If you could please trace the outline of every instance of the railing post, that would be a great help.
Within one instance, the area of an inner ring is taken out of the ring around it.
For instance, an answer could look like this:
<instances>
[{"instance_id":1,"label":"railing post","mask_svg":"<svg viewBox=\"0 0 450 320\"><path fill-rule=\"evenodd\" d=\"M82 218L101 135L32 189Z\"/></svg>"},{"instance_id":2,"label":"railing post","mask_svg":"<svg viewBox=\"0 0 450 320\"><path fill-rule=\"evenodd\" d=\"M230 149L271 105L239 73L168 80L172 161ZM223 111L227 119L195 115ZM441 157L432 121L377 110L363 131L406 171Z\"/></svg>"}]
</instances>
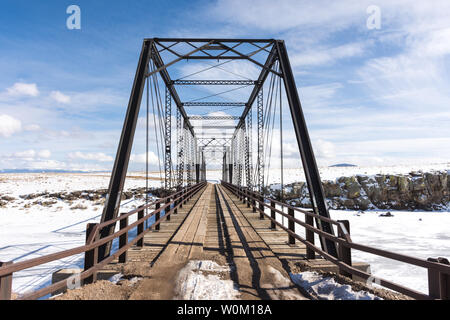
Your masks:
<instances>
[{"instance_id":1,"label":"railing post","mask_svg":"<svg viewBox=\"0 0 450 320\"><path fill-rule=\"evenodd\" d=\"M175 208L173 213L176 214L178 213L178 209L177 204L178 206L178 200L175 200L177 198L178 198L179 195L175 195L174 200L174 209Z\"/></svg>"},{"instance_id":2,"label":"railing post","mask_svg":"<svg viewBox=\"0 0 450 320\"><path fill-rule=\"evenodd\" d=\"M128 244L128 232L125 232L125 233L119 236L119 250ZM120 230L121 230L125 229L128 225L128 217L125 218L120 220ZM119 257L119 263L126 263L128 255L127 254L127 249L126 251L122 253Z\"/></svg>"},{"instance_id":3,"label":"railing post","mask_svg":"<svg viewBox=\"0 0 450 320\"><path fill-rule=\"evenodd\" d=\"M274 220L271 220L271 229L275 230L276 229L276 225L275 221L274 221L276 218L275 211L273 209L275 209L276 204L272 199L271 202L271 208L274 208L272 209L271 209L271 218L274 219Z\"/></svg>"},{"instance_id":4,"label":"railing post","mask_svg":"<svg viewBox=\"0 0 450 320\"><path fill-rule=\"evenodd\" d=\"M166 205L169 204L169 205L165 210L166 220L169 221L170 221L170 208L171 204L170 206L171 199L169 196L166 201Z\"/></svg>"},{"instance_id":5,"label":"railing post","mask_svg":"<svg viewBox=\"0 0 450 320\"><path fill-rule=\"evenodd\" d=\"M144 222L141 223L137 225L137 236L141 235L143 233L144 229ZM142 208L138 208L142 210L138 211L137 219L139 220L143 218L144 218L144 209ZM144 239L142 238L137 241L136 246L142 248L144 245Z\"/></svg>"},{"instance_id":6,"label":"railing post","mask_svg":"<svg viewBox=\"0 0 450 320\"><path fill-rule=\"evenodd\" d=\"M288 229L293 232L295 233L295 223L293 220L289 219L288 222ZM290 234L289 233L288 242L290 245L294 245L295 243L295 237ZM290 217L294 217L294 209L292 208L288 208L288 214Z\"/></svg>"},{"instance_id":7,"label":"railing post","mask_svg":"<svg viewBox=\"0 0 450 320\"><path fill-rule=\"evenodd\" d=\"M97 247L85 252L84 267L84 271L85 271L95 266L98 260L98 247ZM97 230L98 223L88 223L86 229L86 245L90 244L96 241L98 237L100 230ZM84 284L89 284L95 282L97 279L97 270L92 275L84 279ZM96 233L96 235L93 234Z\"/></svg>"},{"instance_id":8,"label":"railing post","mask_svg":"<svg viewBox=\"0 0 450 320\"><path fill-rule=\"evenodd\" d=\"M158 231L160 230L160 223L156 224L160 218L160 211L158 211L155 215L155 230ZM155 210L159 210L161 205L160 206L160 202L157 202L155 206Z\"/></svg>"},{"instance_id":9,"label":"railing post","mask_svg":"<svg viewBox=\"0 0 450 320\"><path fill-rule=\"evenodd\" d=\"M315 236L314 231L306 229L305 227L305 231L306 239L307 241L314 245L315 241ZM306 249L306 255L308 260L312 260L315 259L315 254L314 250L307 246ZM309 215L305 215L305 223L312 227L314 227L314 219L313 217Z\"/></svg>"},{"instance_id":10,"label":"railing post","mask_svg":"<svg viewBox=\"0 0 450 320\"><path fill-rule=\"evenodd\" d=\"M351 250L352 249L342 244L338 244L338 256L341 261L350 266L352 265ZM341 228L337 228L339 229L338 233L338 237L342 239L347 241L347 235L349 238L350 234L350 224L348 220L338 220L338 224L339 223L344 226L347 233L346 235ZM339 273L344 276L351 278L352 278L352 274L344 270L340 269Z\"/></svg>"},{"instance_id":11,"label":"railing post","mask_svg":"<svg viewBox=\"0 0 450 320\"><path fill-rule=\"evenodd\" d=\"M251 190L249 189L246 190L247 202L247 208L250 208L251 202L250 196L251 192Z\"/></svg>"},{"instance_id":12,"label":"railing post","mask_svg":"<svg viewBox=\"0 0 450 320\"><path fill-rule=\"evenodd\" d=\"M12 273L7 275L3 276L0 277L0 300L11 300L12 294L12 281L13 277ZM9 265L13 264L13 262L0 262L0 267L5 267Z\"/></svg>"},{"instance_id":13,"label":"railing post","mask_svg":"<svg viewBox=\"0 0 450 320\"><path fill-rule=\"evenodd\" d=\"M265 216L264 211L265 206L264 205L264 196L262 195L260 195L259 200L260 200L259 204L260 214L260 219L263 220L264 220Z\"/></svg>"},{"instance_id":14,"label":"railing post","mask_svg":"<svg viewBox=\"0 0 450 320\"><path fill-rule=\"evenodd\" d=\"M252 194L253 199L252 200L252 212L256 213L256 194L254 191Z\"/></svg>"},{"instance_id":15,"label":"railing post","mask_svg":"<svg viewBox=\"0 0 450 320\"><path fill-rule=\"evenodd\" d=\"M428 273L429 295L432 299L450 300L450 275L448 274L442 273L434 269L428 268ZM436 259L432 258L429 258L428 261L433 262L449 265L449 261L445 258L440 257Z\"/></svg>"}]
</instances>

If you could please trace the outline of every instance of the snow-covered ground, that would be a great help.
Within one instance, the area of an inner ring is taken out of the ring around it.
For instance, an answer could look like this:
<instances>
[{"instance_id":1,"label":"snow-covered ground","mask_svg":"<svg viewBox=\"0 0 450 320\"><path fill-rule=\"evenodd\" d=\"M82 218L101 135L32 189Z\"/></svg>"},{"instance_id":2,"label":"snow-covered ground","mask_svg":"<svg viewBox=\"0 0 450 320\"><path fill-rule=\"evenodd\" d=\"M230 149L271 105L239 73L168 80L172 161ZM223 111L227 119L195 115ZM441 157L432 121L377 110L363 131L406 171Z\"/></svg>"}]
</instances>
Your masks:
<instances>
[{"instance_id":1,"label":"snow-covered ground","mask_svg":"<svg viewBox=\"0 0 450 320\"><path fill-rule=\"evenodd\" d=\"M12 261L17 262L31 259L83 245L85 241L85 231L87 223L99 222L101 216L103 205L99 202L80 199L70 203L61 200L49 207L33 204L32 202L43 200L42 196L31 200L20 199L20 195L33 194L47 192L75 191L104 189L108 188L109 178L108 174L0 174L0 195L13 197L17 199L3 208L0 207L0 261ZM13 279L13 292L20 294L38 289L51 283L51 273L64 268L82 268L84 256L81 254L15 273ZM140 177L146 174L136 173L126 180L125 190L145 186L145 181ZM121 212L128 212L143 204L143 200L136 200L132 199L123 201L121 205ZM149 180L149 186L160 187L160 182L155 180ZM134 223L136 216L130 217L130 223ZM129 238L133 237L132 231Z\"/></svg>"},{"instance_id":2,"label":"snow-covered ground","mask_svg":"<svg viewBox=\"0 0 450 320\"><path fill-rule=\"evenodd\" d=\"M311 294L321 300L382 300L378 297L365 291L354 291L350 285L345 285L337 283L332 277L325 277L315 272L304 272L296 274L290 274L292 281L306 290Z\"/></svg>"},{"instance_id":3,"label":"snow-covered ground","mask_svg":"<svg viewBox=\"0 0 450 320\"><path fill-rule=\"evenodd\" d=\"M381 212L377 211L360 214L353 211L337 211L333 210L329 213L334 220L349 220L352 240L358 243L423 259L442 257L450 258L450 212L414 212L392 211L393 217L380 217ZM363 261L370 264L373 275L404 285L427 294L428 293L427 270L422 268L355 250L352 250L352 260L357 261Z\"/></svg>"},{"instance_id":4,"label":"snow-covered ground","mask_svg":"<svg viewBox=\"0 0 450 320\"><path fill-rule=\"evenodd\" d=\"M13 174L0 174L0 195L7 195L15 197L28 194L48 192L75 191L98 189L107 189L109 184L110 177L110 173L35 173L19 174L15 173ZM133 188L145 187L145 173L139 172L129 174L125 182L125 190ZM148 176L156 180L148 180L151 187L161 187L161 181L155 179L159 178L159 172L151 172Z\"/></svg>"},{"instance_id":5,"label":"snow-covered ground","mask_svg":"<svg viewBox=\"0 0 450 320\"><path fill-rule=\"evenodd\" d=\"M108 188L109 173L69 174L62 173L54 174L0 174L0 195L14 197L18 200L0 208L0 261L22 261L82 245L84 244L86 223L99 222L103 205L94 201L79 199L70 204L61 200L50 207L38 205L24 206L37 199L29 200L19 199L20 195L34 194L45 192L66 192ZM405 254L424 258L441 256L450 258L450 212L403 212L391 211L395 217L383 218L376 212L368 212L359 216L353 211L331 211L332 218L336 220L350 220L352 237L353 241ZM375 275L427 293L427 275L425 269L411 266L353 250L353 260L369 262ZM19 293L37 289L50 283L52 272L62 268L83 267L83 256L79 255L14 274L13 291ZM424 167L410 167L320 168L322 178L332 180L340 176L348 176L353 174L406 173L419 170L425 171L449 169L447 164ZM125 190L145 186L145 173L130 173L125 185ZM302 180L302 169L287 169L284 175L286 183ZM131 210L142 203L132 200L123 202L122 213ZM162 182L156 179L160 176L159 172L153 172L149 175L155 179L148 182L151 187L160 187ZM220 180L221 171L209 171L207 179ZM269 178L269 183L276 183L277 169L273 169ZM304 234L303 230L299 228L297 233ZM77 206L84 209L72 209Z\"/></svg>"}]
</instances>

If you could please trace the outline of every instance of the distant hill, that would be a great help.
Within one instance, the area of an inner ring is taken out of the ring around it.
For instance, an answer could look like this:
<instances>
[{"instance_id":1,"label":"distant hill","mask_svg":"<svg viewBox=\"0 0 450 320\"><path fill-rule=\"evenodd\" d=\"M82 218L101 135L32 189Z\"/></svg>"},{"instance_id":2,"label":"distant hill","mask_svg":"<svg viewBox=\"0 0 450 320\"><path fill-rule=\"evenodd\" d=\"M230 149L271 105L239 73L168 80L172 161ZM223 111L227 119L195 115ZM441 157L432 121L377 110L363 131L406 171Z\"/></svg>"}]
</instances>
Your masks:
<instances>
[{"instance_id":1,"label":"distant hill","mask_svg":"<svg viewBox=\"0 0 450 320\"><path fill-rule=\"evenodd\" d=\"M0 169L0 173L86 173L91 171L79 171L61 170L49 170L43 169L45 170L33 169Z\"/></svg>"},{"instance_id":2,"label":"distant hill","mask_svg":"<svg viewBox=\"0 0 450 320\"><path fill-rule=\"evenodd\" d=\"M329 166L330 167L357 167L357 165L350 164L344 163L340 164L337 164Z\"/></svg>"}]
</instances>

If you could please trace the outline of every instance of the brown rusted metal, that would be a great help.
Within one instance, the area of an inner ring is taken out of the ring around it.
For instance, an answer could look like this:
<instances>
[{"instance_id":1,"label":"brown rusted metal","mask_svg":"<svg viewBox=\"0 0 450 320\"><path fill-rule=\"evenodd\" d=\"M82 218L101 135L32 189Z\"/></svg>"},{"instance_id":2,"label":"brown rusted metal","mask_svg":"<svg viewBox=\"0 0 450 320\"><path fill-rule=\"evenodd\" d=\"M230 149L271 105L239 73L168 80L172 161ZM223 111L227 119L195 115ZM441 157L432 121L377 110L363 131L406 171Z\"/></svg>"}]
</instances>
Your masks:
<instances>
[{"instance_id":1,"label":"brown rusted metal","mask_svg":"<svg viewBox=\"0 0 450 320\"><path fill-rule=\"evenodd\" d=\"M137 235L141 235L143 233L144 229L144 220L142 223L138 224L137 229ZM144 210L141 206L140 209L142 210L138 211L138 220L143 220L144 214ZM142 237L137 243L136 246L140 248L142 248L144 245L144 241Z\"/></svg>"},{"instance_id":2,"label":"brown rusted metal","mask_svg":"<svg viewBox=\"0 0 450 320\"><path fill-rule=\"evenodd\" d=\"M437 270L429 268L428 271L429 296L435 299L450 300L450 274L437 271ZM449 265L449 261L445 258L440 257L436 259L434 258L430 258L426 261L438 263L445 265Z\"/></svg>"},{"instance_id":3,"label":"brown rusted metal","mask_svg":"<svg viewBox=\"0 0 450 320\"><path fill-rule=\"evenodd\" d=\"M264 209L264 198L261 194L259 197L259 205L260 219L263 220L265 216Z\"/></svg>"},{"instance_id":4,"label":"brown rusted metal","mask_svg":"<svg viewBox=\"0 0 450 320\"><path fill-rule=\"evenodd\" d=\"M171 202L170 197L166 200L166 204L169 204L169 207L168 208L170 209ZM168 214L167 219L167 221L170 221L170 213L169 215L166 208L166 213L164 214Z\"/></svg>"},{"instance_id":5,"label":"brown rusted metal","mask_svg":"<svg viewBox=\"0 0 450 320\"><path fill-rule=\"evenodd\" d=\"M12 277L13 277L12 273L8 274L0 277L0 300L11 300L12 294ZM14 264L11 262L0 262L0 268L6 266Z\"/></svg>"},{"instance_id":6,"label":"brown rusted metal","mask_svg":"<svg viewBox=\"0 0 450 320\"><path fill-rule=\"evenodd\" d=\"M289 219L288 224L288 229L295 233L295 222L291 219ZM290 245L294 245L295 243L295 236L294 238L291 234L290 236L289 234L288 241ZM294 215L294 211L292 208L288 208L288 215L291 217L295 217Z\"/></svg>"},{"instance_id":7,"label":"brown rusted metal","mask_svg":"<svg viewBox=\"0 0 450 320\"><path fill-rule=\"evenodd\" d=\"M273 220L271 222L271 229L275 230L276 228L276 224L274 223L275 217L275 212L272 208L271 210L271 217ZM275 208L275 203L272 199L271 201L271 207L274 208Z\"/></svg>"},{"instance_id":8,"label":"brown rusted metal","mask_svg":"<svg viewBox=\"0 0 450 320\"><path fill-rule=\"evenodd\" d=\"M307 241L313 244L315 244L315 236L313 231L305 228L305 232L306 238ZM312 260L315 259L315 253L311 248L307 247L306 250L306 257L308 260ZM313 217L309 215L305 215L305 223L312 227L314 226L314 219Z\"/></svg>"},{"instance_id":9,"label":"brown rusted metal","mask_svg":"<svg viewBox=\"0 0 450 320\"><path fill-rule=\"evenodd\" d=\"M119 237L119 250L126 246L126 245L128 242L128 232L126 232ZM119 258L119 263L125 263L127 262L128 254L126 250L125 252L120 255ZM120 230L125 229L128 225L128 217L127 217L124 219L120 220Z\"/></svg>"},{"instance_id":10,"label":"brown rusted metal","mask_svg":"<svg viewBox=\"0 0 450 320\"><path fill-rule=\"evenodd\" d=\"M157 212L155 216L155 220L154 227L156 231L159 231L160 230L160 226L159 223L155 223L160 220L160 203L157 203L155 209L156 207Z\"/></svg>"},{"instance_id":11,"label":"brown rusted metal","mask_svg":"<svg viewBox=\"0 0 450 320\"><path fill-rule=\"evenodd\" d=\"M351 249L344 244L343 245L342 243L338 245L338 256L341 261L350 266L352 265L351 250ZM337 222L341 223L344 228L338 230L338 236L343 239L347 239L348 236L349 238L350 232L350 224L348 220L342 220ZM340 269L339 272L342 275L347 277L352 278L352 274L346 270Z\"/></svg>"},{"instance_id":12,"label":"brown rusted metal","mask_svg":"<svg viewBox=\"0 0 450 320\"><path fill-rule=\"evenodd\" d=\"M98 259L98 246L92 249L85 252L84 263L84 269L85 271L95 266ZM98 234L99 236L98 223L88 223L86 230L86 245L94 243ZM88 284L96 281L96 271L92 275L86 278L84 284Z\"/></svg>"}]
</instances>

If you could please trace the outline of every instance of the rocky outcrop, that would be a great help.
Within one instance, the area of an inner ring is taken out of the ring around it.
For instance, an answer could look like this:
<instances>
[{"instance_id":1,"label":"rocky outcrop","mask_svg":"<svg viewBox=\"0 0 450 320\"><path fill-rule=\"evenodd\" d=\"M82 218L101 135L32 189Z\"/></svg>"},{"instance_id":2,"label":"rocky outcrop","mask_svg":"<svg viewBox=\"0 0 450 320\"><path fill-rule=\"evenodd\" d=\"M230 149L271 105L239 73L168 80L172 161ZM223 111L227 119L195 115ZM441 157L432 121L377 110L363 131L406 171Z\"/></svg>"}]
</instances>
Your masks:
<instances>
[{"instance_id":1,"label":"rocky outcrop","mask_svg":"<svg viewBox=\"0 0 450 320\"><path fill-rule=\"evenodd\" d=\"M386 175L382 174L371 176L363 175L359 175L348 177L341 177L333 181L323 181L323 188L330 208L335 209L368 210L368 209L423 210L429 211L434 210L444 210L449 207L450 199L450 186L449 171L427 173L419 172L412 172L407 175ZM293 205L301 207L311 207L307 185L303 181L285 185L284 198ZM274 197L278 198L280 193L279 186L274 187L272 184L266 191Z\"/></svg>"}]
</instances>

